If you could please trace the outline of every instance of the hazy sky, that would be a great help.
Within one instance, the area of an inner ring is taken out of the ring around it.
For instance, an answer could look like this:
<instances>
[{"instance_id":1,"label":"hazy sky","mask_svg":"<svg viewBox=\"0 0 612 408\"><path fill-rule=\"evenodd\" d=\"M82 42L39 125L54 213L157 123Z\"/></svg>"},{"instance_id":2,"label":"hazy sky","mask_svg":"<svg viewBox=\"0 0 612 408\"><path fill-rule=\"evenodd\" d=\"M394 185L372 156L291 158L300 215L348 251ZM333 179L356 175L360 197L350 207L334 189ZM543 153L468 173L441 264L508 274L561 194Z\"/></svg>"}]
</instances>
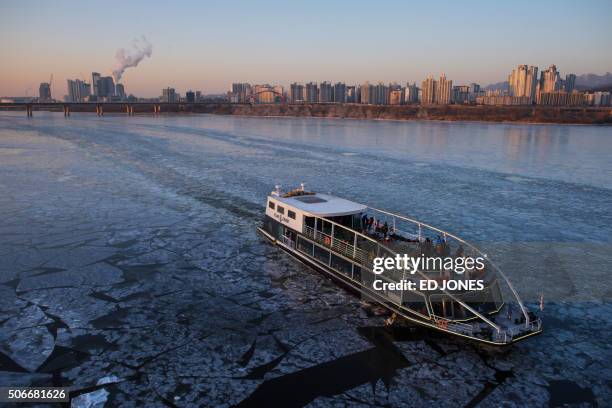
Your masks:
<instances>
[{"instance_id":1,"label":"hazy sky","mask_svg":"<svg viewBox=\"0 0 612 408\"><path fill-rule=\"evenodd\" d=\"M162 87L171 86L183 93L189 88L207 93L225 92L230 82L277 83L342 80L350 83L383 81L420 82L430 73L437 76L444 72L456 83L477 82L483 84L504 80L516 64L536 65L542 68L554 63L562 73L604 73L612 69L612 1L431 1L420 3L405 1L240 1L236 0L214 1L22 1L2 0L0 4L0 96L37 95L39 84L54 74L53 97L60 98L66 94L66 78L90 78L92 70L111 75L117 48L128 47L133 39L145 35L153 45L152 57L126 72L123 79L127 92L142 96L158 96Z\"/></svg>"}]
</instances>

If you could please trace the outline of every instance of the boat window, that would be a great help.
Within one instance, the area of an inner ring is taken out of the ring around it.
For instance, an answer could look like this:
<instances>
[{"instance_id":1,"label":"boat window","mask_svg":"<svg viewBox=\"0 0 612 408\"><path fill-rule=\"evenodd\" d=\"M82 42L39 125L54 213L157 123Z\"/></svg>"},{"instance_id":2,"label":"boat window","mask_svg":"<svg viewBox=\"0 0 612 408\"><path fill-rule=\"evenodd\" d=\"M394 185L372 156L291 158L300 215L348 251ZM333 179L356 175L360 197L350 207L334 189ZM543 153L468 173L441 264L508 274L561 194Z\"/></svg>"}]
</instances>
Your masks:
<instances>
[{"instance_id":1,"label":"boat window","mask_svg":"<svg viewBox=\"0 0 612 408\"><path fill-rule=\"evenodd\" d=\"M331 235L332 228L332 224L328 221L323 219L319 219L319 221L317 224L317 229L327 235Z\"/></svg>"},{"instance_id":2,"label":"boat window","mask_svg":"<svg viewBox=\"0 0 612 408\"><path fill-rule=\"evenodd\" d=\"M322 248L315 244L314 249L314 254L315 258L319 260L321 262L326 265L329 265L330 256L330 252L327 250Z\"/></svg>"},{"instance_id":3,"label":"boat window","mask_svg":"<svg viewBox=\"0 0 612 408\"><path fill-rule=\"evenodd\" d=\"M281 214L284 214L284 207L280 206L277 207L277 212Z\"/></svg>"},{"instance_id":4,"label":"boat window","mask_svg":"<svg viewBox=\"0 0 612 408\"><path fill-rule=\"evenodd\" d=\"M344 215L346 216L342 216L330 217L329 219L334 222L341 225L345 226L349 228L353 228L353 216L351 215Z\"/></svg>"},{"instance_id":5,"label":"boat window","mask_svg":"<svg viewBox=\"0 0 612 408\"><path fill-rule=\"evenodd\" d=\"M296 218L296 213L290 210L288 210L288 217L295 220Z\"/></svg>"},{"instance_id":6,"label":"boat window","mask_svg":"<svg viewBox=\"0 0 612 408\"><path fill-rule=\"evenodd\" d=\"M273 210L275 209L275 203L271 201L269 203L269 208Z\"/></svg>"},{"instance_id":7,"label":"boat window","mask_svg":"<svg viewBox=\"0 0 612 408\"><path fill-rule=\"evenodd\" d=\"M314 228L315 224L315 218L313 217L305 217L305 224L309 227Z\"/></svg>"},{"instance_id":8,"label":"boat window","mask_svg":"<svg viewBox=\"0 0 612 408\"><path fill-rule=\"evenodd\" d=\"M295 199L304 203L311 204L328 202L326 200L316 196L310 195L304 195L306 196L302 196L294 197Z\"/></svg>"},{"instance_id":9,"label":"boat window","mask_svg":"<svg viewBox=\"0 0 612 408\"><path fill-rule=\"evenodd\" d=\"M338 271L350 277L351 276L352 268L352 264L346 260L332 253L331 258L331 266Z\"/></svg>"},{"instance_id":10,"label":"boat window","mask_svg":"<svg viewBox=\"0 0 612 408\"><path fill-rule=\"evenodd\" d=\"M300 251L307 254L311 256L313 256L314 246L312 243L298 236L298 244L297 246Z\"/></svg>"},{"instance_id":11,"label":"boat window","mask_svg":"<svg viewBox=\"0 0 612 408\"><path fill-rule=\"evenodd\" d=\"M353 279L359 281L361 280L361 268L357 266L354 266L353 271Z\"/></svg>"}]
</instances>

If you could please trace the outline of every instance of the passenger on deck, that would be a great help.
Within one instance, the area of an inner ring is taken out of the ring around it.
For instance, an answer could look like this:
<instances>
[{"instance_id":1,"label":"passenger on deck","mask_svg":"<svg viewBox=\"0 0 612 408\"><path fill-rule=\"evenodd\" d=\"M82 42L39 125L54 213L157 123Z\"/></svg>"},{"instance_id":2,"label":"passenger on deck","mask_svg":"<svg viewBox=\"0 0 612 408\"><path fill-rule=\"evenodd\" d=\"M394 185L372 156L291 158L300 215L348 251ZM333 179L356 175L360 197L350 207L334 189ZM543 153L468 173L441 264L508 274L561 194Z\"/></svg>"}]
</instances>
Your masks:
<instances>
[{"instance_id":1,"label":"passenger on deck","mask_svg":"<svg viewBox=\"0 0 612 408\"><path fill-rule=\"evenodd\" d=\"M444 239L439 236L441 235L438 235L435 242L435 252L439 255L444 255L444 247L445 243Z\"/></svg>"},{"instance_id":2,"label":"passenger on deck","mask_svg":"<svg viewBox=\"0 0 612 408\"><path fill-rule=\"evenodd\" d=\"M369 219L368 224L368 228L369 232L371 230L374 223L374 219L372 215Z\"/></svg>"},{"instance_id":3,"label":"passenger on deck","mask_svg":"<svg viewBox=\"0 0 612 408\"><path fill-rule=\"evenodd\" d=\"M445 240L443 247L443 256L448 257L451 255L451 248L447 241Z\"/></svg>"},{"instance_id":4,"label":"passenger on deck","mask_svg":"<svg viewBox=\"0 0 612 408\"><path fill-rule=\"evenodd\" d=\"M367 214L364 213L361 219L361 227L364 232L368 229L368 219Z\"/></svg>"},{"instance_id":5,"label":"passenger on deck","mask_svg":"<svg viewBox=\"0 0 612 408\"><path fill-rule=\"evenodd\" d=\"M433 244L431 240L430 240L428 236L423 243L421 245L421 253L425 255L425 256L429 256L432 254L433 250Z\"/></svg>"},{"instance_id":6,"label":"passenger on deck","mask_svg":"<svg viewBox=\"0 0 612 408\"><path fill-rule=\"evenodd\" d=\"M383 233L383 237L386 242L387 239L387 235L389 231L389 227L387 222L385 221L384 225L382 226L381 231Z\"/></svg>"},{"instance_id":7,"label":"passenger on deck","mask_svg":"<svg viewBox=\"0 0 612 408\"><path fill-rule=\"evenodd\" d=\"M464 256L464 249L461 243L460 243L455 253L455 257L460 258Z\"/></svg>"}]
</instances>

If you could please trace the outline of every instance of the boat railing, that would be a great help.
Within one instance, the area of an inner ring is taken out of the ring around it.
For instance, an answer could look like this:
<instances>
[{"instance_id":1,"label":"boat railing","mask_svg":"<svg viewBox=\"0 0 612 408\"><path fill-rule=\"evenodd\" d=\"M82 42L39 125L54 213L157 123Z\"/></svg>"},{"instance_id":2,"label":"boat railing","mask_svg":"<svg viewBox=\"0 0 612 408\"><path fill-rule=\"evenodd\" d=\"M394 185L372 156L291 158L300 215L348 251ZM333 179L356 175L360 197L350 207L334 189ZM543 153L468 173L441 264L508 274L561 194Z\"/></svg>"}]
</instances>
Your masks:
<instances>
[{"instance_id":1,"label":"boat railing","mask_svg":"<svg viewBox=\"0 0 612 408\"><path fill-rule=\"evenodd\" d=\"M361 249L354 246L349 243L331 235L324 233L309 226L305 225L303 231L304 235L316 242L332 249L338 253L352 259L354 259L360 264L364 266L368 266L369 260L368 254Z\"/></svg>"},{"instance_id":2,"label":"boat railing","mask_svg":"<svg viewBox=\"0 0 612 408\"><path fill-rule=\"evenodd\" d=\"M372 267L371 250L367 252L358 247L358 238L363 239L374 244L376 249L374 256L382 257L384 253L393 258L397 254L394 250L382 244L378 241L364 234L328 219L318 217L314 217L315 223L315 228L304 224L302 233L307 237L318 243L330 248L333 248L334 241L338 239L334 230L344 230L354 235L354 241L356 245L351 245L345 241L341 241L347 245L337 244L344 248L346 257L352 257L356 260L360 261L360 264L371 271ZM495 323L481 313L476 310L447 291L443 291L447 296L459 304L493 328L499 333L501 330L500 326ZM317 228L318 220L322 220L331 226L331 234L324 233ZM421 271L417 271L415 275L411 275L411 280L422 279L430 279ZM406 218L410 222L419 223L417 221ZM348 253L351 247L353 251L353 255ZM395 215L399 218L405 218L405 217ZM446 235L454 237L451 233ZM436 231L442 231L433 227ZM464 241L458 238L462 243ZM473 246L466 243L466 245ZM507 280L505 276L501 275ZM391 213L386 213L392 215Z\"/></svg>"},{"instance_id":3,"label":"boat railing","mask_svg":"<svg viewBox=\"0 0 612 408\"><path fill-rule=\"evenodd\" d=\"M403 230L396 227L394 230L395 233L404 237L415 240L421 241L423 238L416 234L406 231Z\"/></svg>"},{"instance_id":4,"label":"boat railing","mask_svg":"<svg viewBox=\"0 0 612 408\"><path fill-rule=\"evenodd\" d=\"M291 238L284 235L281 238L281 242L285 245L291 248L291 249L295 249L295 241L291 239Z\"/></svg>"},{"instance_id":5,"label":"boat railing","mask_svg":"<svg viewBox=\"0 0 612 408\"><path fill-rule=\"evenodd\" d=\"M511 342L513 337L513 334L508 332L508 331L503 330L505 331L499 331L494 333L494 340L498 342L507 343Z\"/></svg>"},{"instance_id":6,"label":"boat railing","mask_svg":"<svg viewBox=\"0 0 612 408\"><path fill-rule=\"evenodd\" d=\"M422 232L423 228L433 231L443 235L446 240L449 237L464 245L484 258L492 267L504 280L517 301L522 312L525 318L525 328L529 328L531 322L526 308L522 300L513 285L505 274L493 261L488 258L488 255L472 244L449 232L414 219L408 217L371 207L367 208L377 214L381 214L385 217L391 217L392 221L392 228L397 231L396 220L404 221L411 224L415 225L418 230L417 236L419 241L424 238Z\"/></svg>"},{"instance_id":7,"label":"boat railing","mask_svg":"<svg viewBox=\"0 0 612 408\"><path fill-rule=\"evenodd\" d=\"M541 318L537 318L537 319L530 321L530 329L533 331L537 331L541 330L542 326L542 322Z\"/></svg>"},{"instance_id":8,"label":"boat railing","mask_svg":"<svg viewBox=\"0 0 612 408\"><path fill-rule=\"evenodd\" d=\"M473 335L473 331L474 329L473 325L465 323L459 322L454 321L437 315L432 315L437 326L444 329L464 334Z\"/></svg>"}]
</instances>

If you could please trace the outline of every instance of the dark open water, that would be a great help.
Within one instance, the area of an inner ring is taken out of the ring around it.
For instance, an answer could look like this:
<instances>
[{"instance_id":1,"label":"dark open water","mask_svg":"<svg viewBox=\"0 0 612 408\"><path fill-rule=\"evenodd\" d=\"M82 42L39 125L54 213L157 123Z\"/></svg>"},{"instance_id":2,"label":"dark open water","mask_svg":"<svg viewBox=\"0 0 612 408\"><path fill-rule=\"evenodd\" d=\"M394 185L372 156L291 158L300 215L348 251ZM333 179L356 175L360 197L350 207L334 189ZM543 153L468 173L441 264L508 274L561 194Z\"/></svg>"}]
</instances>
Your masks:
<instances>
[{"instance_id":1,"label":"dark open water","mask_svg":"<svg viewBox=\"0 0 612 408\"><path fill-rule=\"evenodd\" d=\"M422 122L390 122L190 116L134 117L75 114L70 118L38 111L30 121L21 113L0 113L0 385L72 386L73 405L210 406L429 406L513 406L608 405L611 397L611 337L612 127ZM264 242L255 232L267 194L277 182L289 189L304 181L309 187L409 215L459 234L489 250L529 303L545 295L545 333L499 353L420 330L383 330L383 319L360 306L359 300Z\"/></svg>"}]
</instances>

